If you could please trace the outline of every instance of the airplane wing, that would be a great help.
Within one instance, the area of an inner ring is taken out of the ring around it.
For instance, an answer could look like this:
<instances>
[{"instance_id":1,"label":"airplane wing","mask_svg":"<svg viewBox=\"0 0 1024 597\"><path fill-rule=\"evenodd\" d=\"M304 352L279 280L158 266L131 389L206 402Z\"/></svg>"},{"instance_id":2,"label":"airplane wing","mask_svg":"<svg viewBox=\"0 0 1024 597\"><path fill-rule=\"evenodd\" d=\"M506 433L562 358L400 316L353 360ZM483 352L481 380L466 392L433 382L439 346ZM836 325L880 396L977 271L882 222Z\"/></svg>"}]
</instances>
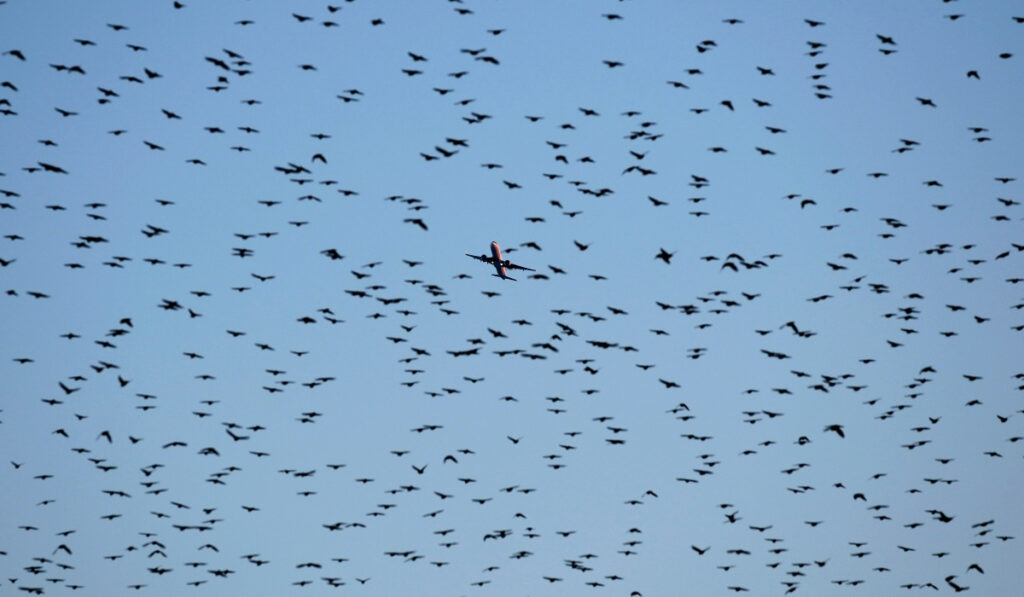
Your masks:
<instances>
[{"instance_id":1,"label":"airplane wing","mask_svg":"<svg viewBox=\"0 0 1024 597\"><path fill-rule=\"evenodd\" d=\"M476 255L468 253L465 253L465 255L479 261L495 266L505 267L506 269L513 270L536 271L534 269L512 263L508 260L496 261L495 257L484 255Z\"/></svg>"},{"instance_id":2,"label":"airplane wing","mask_svg":"<svg viewBox=\"0 0 1024 597\"><path fill-rule=\"evenodd\" d=\"M492 264L493 262L493 258L482 255L475 255L467 253L465 255L472 258L485 263Z\"/></svg>"}]
</instances>

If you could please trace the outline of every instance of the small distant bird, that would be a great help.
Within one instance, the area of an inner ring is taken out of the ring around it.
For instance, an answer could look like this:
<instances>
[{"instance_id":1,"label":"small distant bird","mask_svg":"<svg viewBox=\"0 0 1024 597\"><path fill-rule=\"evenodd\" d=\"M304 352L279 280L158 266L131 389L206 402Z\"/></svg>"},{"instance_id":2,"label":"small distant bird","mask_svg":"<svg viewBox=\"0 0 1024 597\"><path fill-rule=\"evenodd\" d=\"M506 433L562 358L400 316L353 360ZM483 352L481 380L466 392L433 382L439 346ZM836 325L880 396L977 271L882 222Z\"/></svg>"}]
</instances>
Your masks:
<instances>
[{"instance_id":1,"label":"small distant bird","mask_svg":"<svg viewBox=\"0 0 1024 597\"><path fill-rule=\"evenodd\" d=\"M403 220L406 223L410 223L416 225L422 229L422 230L427 231L428 227L426 223L420 218L407 218Z\"/></svg>"}]
</instances>

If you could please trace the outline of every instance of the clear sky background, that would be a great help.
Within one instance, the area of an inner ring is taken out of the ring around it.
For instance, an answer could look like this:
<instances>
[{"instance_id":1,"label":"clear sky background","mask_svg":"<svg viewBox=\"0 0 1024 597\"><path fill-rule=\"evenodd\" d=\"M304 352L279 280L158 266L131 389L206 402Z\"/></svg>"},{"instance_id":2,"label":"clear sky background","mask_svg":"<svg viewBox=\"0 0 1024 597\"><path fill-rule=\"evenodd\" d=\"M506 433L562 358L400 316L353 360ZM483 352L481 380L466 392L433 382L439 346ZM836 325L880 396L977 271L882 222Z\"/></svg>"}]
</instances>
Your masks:
<instances>
[{"instance_id":1,"label":"clear sky background","mask_svg":"<svg viewBox=\"0 0 1024 597\"><path fill-rule=\"evenodd\" d=\"M8 0L0 5L0 488L0 594L93 595L723 595L727 594L892 595L931 589L989 595L1020 594L1024 531L1024 359L1023 103L1024 9L1019 2L491 1L183 2ZM484 254L493 240L524 270L507 282L463 253Z\"/></svg>"}]
</instances>

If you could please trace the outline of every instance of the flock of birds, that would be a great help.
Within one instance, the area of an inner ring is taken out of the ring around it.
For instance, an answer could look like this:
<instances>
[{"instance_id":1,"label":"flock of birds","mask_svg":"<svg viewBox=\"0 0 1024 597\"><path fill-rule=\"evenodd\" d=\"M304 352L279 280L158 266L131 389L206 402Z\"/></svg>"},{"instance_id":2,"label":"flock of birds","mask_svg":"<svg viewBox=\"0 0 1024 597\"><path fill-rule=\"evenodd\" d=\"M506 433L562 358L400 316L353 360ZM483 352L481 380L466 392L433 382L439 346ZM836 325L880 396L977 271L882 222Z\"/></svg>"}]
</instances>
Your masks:
<instances>
[{"instance_id":1,"label":"flock of birds","mask_svg":"<svg viewBox=\"0 0 1024 597\"><path fill-rule=\"evenodd\" d=\"M124 21L91 2L88 15L46 14L42 3L0 2L0 189L0 288L2 292L0 594L394 594L451 595L903 594L970 591L990 595L1019 592L1022 518L1015 502L1024 485L1024 233L1019 182L1020 120L1002 127L995 114L1015 109L1022 83L1014 52L1024 38L1024 19L1002 5L934 0L913 35L880 16L873 32L795 13L783 21L804 35L770 64L771 49L751 54L750 38L775 43L758 10L687 24L662 71L611 53L644 40L612 41L634 20L669 23L692 8L633 0L574 7L578 39L544 51L543 2L504 25L498 16L531 9L476 0L436 0L412 6L351 0L328 6L158 3ZM1017 32L964 68L920 45L974 36L977 22ZM494 239L532 272L506 282L462 253L479 254ZM903 99L879 140L851 98L877 92ZM929 62L912 89L889 70L903 59ZM609 89L583 106L570 94L577 83ZM428 14L432 30L415 44L392 32L419 29ZM883 75L843 67L851 52ZM343 48L331 56L302 53L307 43Z\"/></svg>"}]
</instances>

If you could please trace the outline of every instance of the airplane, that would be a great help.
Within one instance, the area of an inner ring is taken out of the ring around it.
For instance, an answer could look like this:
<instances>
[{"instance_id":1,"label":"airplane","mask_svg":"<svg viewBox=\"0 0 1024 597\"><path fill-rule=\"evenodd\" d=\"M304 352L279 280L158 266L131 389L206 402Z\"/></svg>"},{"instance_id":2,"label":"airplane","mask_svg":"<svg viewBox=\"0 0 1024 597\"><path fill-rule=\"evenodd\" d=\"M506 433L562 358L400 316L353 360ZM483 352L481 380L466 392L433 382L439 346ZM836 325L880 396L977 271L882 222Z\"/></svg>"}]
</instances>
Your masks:
<instances>
[{"instance_id":1,"label":"airplane","mask_svg":"<svg viewBox=\"0 0 1024 597\"><path fill-rule=\"evenodd\" d=\"M489 258L486 254L474 255L466 253L466 255L479 261L493 265L496 271L493 275L502 279L516 281L516 279L507 275L507 270L514 270L537 271L530 268L514 264L508 260L502 258L501 250L497 242L493 241L490 245L491 255Z\"/></svg>"}]
</instances>

